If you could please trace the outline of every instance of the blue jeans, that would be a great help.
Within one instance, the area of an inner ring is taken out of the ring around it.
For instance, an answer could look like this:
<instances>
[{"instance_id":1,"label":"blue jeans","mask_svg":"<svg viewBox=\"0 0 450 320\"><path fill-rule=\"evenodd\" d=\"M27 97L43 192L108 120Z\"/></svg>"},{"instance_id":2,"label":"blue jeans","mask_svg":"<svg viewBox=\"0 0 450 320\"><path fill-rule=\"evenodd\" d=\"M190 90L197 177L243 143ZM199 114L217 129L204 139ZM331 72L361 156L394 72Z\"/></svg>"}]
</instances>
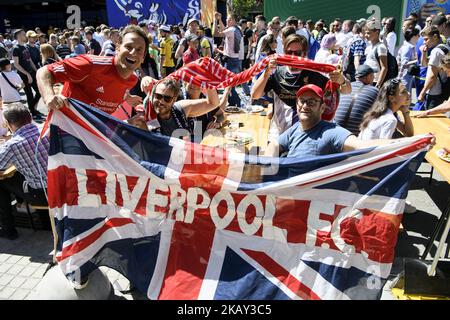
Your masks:
<instances>
[{"instance_id":1,"label":"blue jeans","mask_svg":"<svg viewBox=\"0 0 450 320\"><path fill-rule=\"evenodd\" d=\"M403 84L404 84L409 93L411 94L413 82L414 81L414 77L413 76L409 74L405 74L401 79Z\"/></svg>"},{"instance_id":2,"label":"blue jeans","mask_svg":"<svg viewBox=\"0 0 450 320\"><path fill-rule=\"evenodd\" d=\"M225 68L230 71L236 74L238 74L241 70L241 61L237 58L231 58L227 56L225 56ZM228 104L230 105L234 105L238 107L240 107L240 99L235 89L233 87L230 94L230 95L228 99Z\"/></svg>"},{"instance_id":3,"label":"blue jeans","mask_svg":"<svg viewBox=\"0 0 450 320\"><path fill-rule=\"evenodd\" d=\"M425 81L417 77L415 77L414 79L415 83L416 93L417 98L420 94L424 86L425 82ZM413 110L423 110L425 107L425 102L421 102L417 101L416 105L413 108Z\"/></svg>"}]
</instances>

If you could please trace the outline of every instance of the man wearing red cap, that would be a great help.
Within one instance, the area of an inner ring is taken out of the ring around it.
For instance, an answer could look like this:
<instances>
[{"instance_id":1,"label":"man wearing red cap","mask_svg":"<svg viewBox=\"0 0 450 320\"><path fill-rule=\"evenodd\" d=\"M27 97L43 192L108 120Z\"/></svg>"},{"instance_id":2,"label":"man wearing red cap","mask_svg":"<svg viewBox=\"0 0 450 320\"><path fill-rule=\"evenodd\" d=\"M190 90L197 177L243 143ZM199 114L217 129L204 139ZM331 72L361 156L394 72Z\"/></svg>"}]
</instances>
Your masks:
<instances>
[{"instance_id":1,"label":"man wearing red cap","mask_svg":"<svg viewBox=\"0 0 450 320\"><path fill-rule=\"evenodd\" d=\"M299 121L278 137L278 143L271 141L267 150L268 155L276 156L278 147L281 154L288 150L288 157L299 157L307 155L321 155L342 152L344 143L352 133L346 129L340 127L333 123L328 122L321 119L321 115L325 110L326 106L323 102L323 91L319 86L309 84L302 87L297 91L297 104L296 104Z\"/></svg>"},{"instance_id":2,"label":"man wearing red cap","mask_svg":"<svg viewBox=\"0 0 450 320\"><path fill-rule=\"evenodd\" d=\"M297 91L297 104L296 104L299 121L278 137L278 141L270 141L265 153L268 156L278 156L287 151L287 157L299 157L323 155L345 152L388 144L394 141L388 139L360 140L348 130L330 122L321 119L322 114L325 110L326 106L323 102L323 90L319 87L315 85L305 85Z\"/></svg>"}]
</instances>

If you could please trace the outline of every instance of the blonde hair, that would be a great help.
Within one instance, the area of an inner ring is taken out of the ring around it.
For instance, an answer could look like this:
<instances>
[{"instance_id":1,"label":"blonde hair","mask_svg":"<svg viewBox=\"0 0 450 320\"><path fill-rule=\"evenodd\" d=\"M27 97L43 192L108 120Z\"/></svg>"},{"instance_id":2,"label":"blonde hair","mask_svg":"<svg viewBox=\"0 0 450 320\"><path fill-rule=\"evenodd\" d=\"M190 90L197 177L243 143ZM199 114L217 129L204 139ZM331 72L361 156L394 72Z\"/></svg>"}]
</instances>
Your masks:
<instances>
[{"instance_id":1,"label":"blonde hair","mask_svg":"<svg viewBox=\"0 0 450 320\"><path fill-rule=\"evenodd\" d=\"M55 50L52 45L48 44L42 44L40 47L41 54L42 58L43 65L48 58L54 58L56 61L56 54Z\"/></svg>"}]
</instances>

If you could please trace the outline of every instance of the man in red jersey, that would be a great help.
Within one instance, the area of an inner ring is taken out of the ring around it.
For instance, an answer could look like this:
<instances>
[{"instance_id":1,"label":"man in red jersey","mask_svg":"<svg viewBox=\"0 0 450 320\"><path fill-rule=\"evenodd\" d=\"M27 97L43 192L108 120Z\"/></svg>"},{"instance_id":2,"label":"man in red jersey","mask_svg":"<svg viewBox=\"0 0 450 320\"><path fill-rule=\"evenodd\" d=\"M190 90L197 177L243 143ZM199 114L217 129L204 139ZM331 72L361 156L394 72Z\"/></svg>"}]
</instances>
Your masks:
<instances>
[{"instance_id":1,"label":"man in red jersey","mask_svg":"<svg viewBox=\"0 0 450 320\"><path fill-rule=\"evenodd\" d=\"M66 98L74 98L97 108L111 115L119 106L124 101L133 106L141 102L141 98L129 95L128 91L139 81L134 71L139 68L144 59L149 44L145 33L137 26L129 25L122 32L116 57L104 57L88 55L82 55L72 58L66 59L39 69L37 75L37 83L45 104L51 109L59 109L68 103ZM56 94L53 88L54 83L64 83L62 94ZM143 79L144 84L149 79Z\"/></svg>"}]
</instances>

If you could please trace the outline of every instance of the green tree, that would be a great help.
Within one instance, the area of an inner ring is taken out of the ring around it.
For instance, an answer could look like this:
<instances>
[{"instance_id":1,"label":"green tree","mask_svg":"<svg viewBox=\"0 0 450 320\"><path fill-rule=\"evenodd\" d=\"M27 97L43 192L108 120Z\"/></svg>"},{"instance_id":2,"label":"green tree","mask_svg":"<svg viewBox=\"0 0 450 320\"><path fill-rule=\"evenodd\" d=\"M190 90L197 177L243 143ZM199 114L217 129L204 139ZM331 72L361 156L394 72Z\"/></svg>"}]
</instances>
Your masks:
<instances>
[{"instance_id":1,"label":"green tree","mask_svg":"<svg viewBox=\"0 0 450 320\"><path fill-rule=\"evenodd\" d=\"M228 0L227 2L231 4L234 12L235 13L240 17L248 17L249 13L249 12L256 11L263 11L263 1L261 0Z\"/></svg>"}]
</instances>

